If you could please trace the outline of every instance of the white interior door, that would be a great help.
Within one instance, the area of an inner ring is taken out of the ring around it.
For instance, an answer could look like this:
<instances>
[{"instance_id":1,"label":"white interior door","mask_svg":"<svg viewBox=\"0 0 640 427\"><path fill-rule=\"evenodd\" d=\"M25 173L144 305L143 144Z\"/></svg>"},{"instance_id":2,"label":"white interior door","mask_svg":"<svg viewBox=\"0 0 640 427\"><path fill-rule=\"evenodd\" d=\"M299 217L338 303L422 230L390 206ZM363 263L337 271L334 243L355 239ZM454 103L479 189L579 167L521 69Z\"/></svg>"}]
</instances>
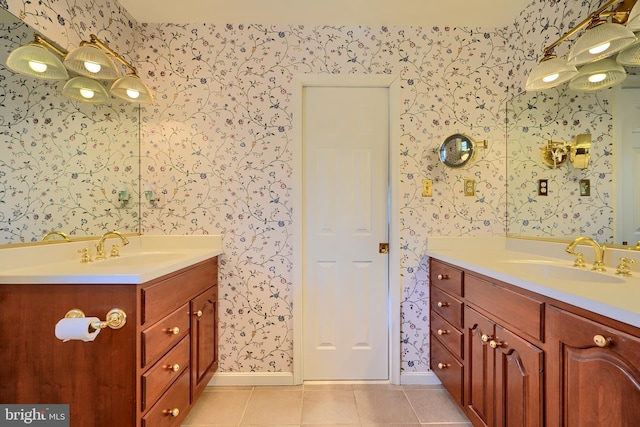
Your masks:
<instances>
[{"instance_id":1,"label":"white interior door","mask_svg":"<svg viewBox=\"0 0 640 427\"><path fill-rule=\"evenodd\" d=\"M614 137L619 140L620 155L616 157L621 162L620 175L617 179L618 193L620 210L616 216L618 222L616 225L619 230L616 241L619 244L625 241L634 246L640 239L640 116L640 88L623 88L620 92L621 100L616 104L620 107L615 113L620 125L619 134Z\"/></svg>"},{"instance_id":2,"label":"white interior door","mask_svg":"<svg viewBox=\"0 0 640 427\"><path fill-rule=\"evenodd\" d=\"M388 172L389 128L389 89L377 87L305 87L303 91L303 231L303 380L385 380L389 378L389 316L388 255L379 252L379 244L388 242L389 189Z\"/></svg>"}]
</instances>

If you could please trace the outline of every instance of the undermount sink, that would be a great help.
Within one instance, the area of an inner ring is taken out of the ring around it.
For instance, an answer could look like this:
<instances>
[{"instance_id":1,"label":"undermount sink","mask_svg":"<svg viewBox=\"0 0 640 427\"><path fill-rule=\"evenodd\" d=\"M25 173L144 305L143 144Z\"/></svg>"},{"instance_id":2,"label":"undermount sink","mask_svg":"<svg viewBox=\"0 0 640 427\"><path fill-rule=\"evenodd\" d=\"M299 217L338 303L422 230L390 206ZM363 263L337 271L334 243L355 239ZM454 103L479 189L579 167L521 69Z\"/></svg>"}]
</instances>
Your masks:
<instances>
[{"instance_id":1,"label":"undermount sink","mask_svg":"<svg viewBox=\"0 0 640 427\"><path fill-rule=\"evenodd\" d=\"M622 283L626 282L622 278L583 268L576 267L551 261L533 260L508 260L498 262L504 267L505 271L512 271L521 275L542 277L551 279L598 283Z\"/></svg>"},{"instance_id":2,"label":"undermount sink","mask_svg":"<svg viewBox=\"0 0 640 427\"><path fill-rule=\"evenodd\" d=\"M92 262L90 265L93 267L102 267L107 268L118 267L139 266L171 261L185 256L185 254L177 252L138 252L140 253L124 254L118 257L110 257L105 260Z\"/></svg>"}]
</instances>

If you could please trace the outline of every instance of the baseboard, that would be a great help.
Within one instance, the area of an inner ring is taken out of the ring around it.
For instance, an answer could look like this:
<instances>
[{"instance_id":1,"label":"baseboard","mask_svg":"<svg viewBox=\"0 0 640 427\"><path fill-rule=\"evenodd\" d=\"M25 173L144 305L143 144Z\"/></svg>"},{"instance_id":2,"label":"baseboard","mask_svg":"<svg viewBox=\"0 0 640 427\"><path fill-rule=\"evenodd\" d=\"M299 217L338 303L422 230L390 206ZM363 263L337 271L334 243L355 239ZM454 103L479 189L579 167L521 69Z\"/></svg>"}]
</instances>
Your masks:
<instances>
[{"instance_id":1,"label":"baseboard","mask_svg":"<svg viewBox=\"0 0 640 427\"><path fill-rule=\"evenodd\" d=\"M402 385L437 385L441 384L440 380L437 377L433 372L401 372L400 379Z\"/></svg>"},{"instance_id":2,"label":"baseboard","mask_svg":"<svg viewBox=\"0 0 640 427\"><path fill-rule=\"evenodd\" d=\"M293 373L273 373L265 372L261 373L253 372L217 372L212 378L207 386L287 386L294 385L293 377ZM442 383L433 372L402 372L400 376L401 385L439 385Z\"/></svg>"},{"instance_id":3,"label":"baseboard","mask_svg":"<svg viewBox=\"0 0 640 427\"><path fill-rule=\"evenodd\" d=\"M263 372L259 373L255 372L216 372L208 384L208 386L286 386L293 385L293 373L289 372L281 373L275 372L277 373Z\"/></svg>"}]
</instances>

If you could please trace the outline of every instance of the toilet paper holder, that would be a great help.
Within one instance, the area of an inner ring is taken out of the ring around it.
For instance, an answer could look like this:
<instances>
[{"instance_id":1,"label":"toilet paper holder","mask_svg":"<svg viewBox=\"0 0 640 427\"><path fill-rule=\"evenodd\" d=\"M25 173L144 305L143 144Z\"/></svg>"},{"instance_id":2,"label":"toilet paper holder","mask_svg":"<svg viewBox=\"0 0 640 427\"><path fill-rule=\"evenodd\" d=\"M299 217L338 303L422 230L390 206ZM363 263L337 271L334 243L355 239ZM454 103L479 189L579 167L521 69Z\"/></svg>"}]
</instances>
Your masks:
<instances>
[{"instance_id":1,"label":"toilet paper holder","mask_svg":"<svg viewBox=\"0 0 640 427\"><path fill-rule=\"evenodd\" d=\"M104 321L98 321L91 323L91 327L96 330L101 329L108 327L112 329L119 329L123 327L126 323L126 313L121 309L117 308L113 308L108 312ZM86 317L84 312L79 309L72 309L65 314L65 318L82 318Z\"/></svg>"}]
</instances>

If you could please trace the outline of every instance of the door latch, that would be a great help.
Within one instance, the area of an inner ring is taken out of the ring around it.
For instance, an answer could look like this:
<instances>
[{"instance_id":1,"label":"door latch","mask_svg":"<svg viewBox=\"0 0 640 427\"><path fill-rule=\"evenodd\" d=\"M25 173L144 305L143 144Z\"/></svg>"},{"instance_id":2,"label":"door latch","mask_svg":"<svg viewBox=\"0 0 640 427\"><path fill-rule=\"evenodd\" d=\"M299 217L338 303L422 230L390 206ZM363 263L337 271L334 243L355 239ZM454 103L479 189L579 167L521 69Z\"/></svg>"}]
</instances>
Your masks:
<instances>
[{"instance_id":1,"label":"door latch","mask_svg":"<svg viewBox=\"0 0 640 427\"><path fill-rule=\"evenodd\" d=\"M389 252L389 244L387 243L379 243L379 253L386 254L390 253Z\"/></svg>"}]
</instances>

